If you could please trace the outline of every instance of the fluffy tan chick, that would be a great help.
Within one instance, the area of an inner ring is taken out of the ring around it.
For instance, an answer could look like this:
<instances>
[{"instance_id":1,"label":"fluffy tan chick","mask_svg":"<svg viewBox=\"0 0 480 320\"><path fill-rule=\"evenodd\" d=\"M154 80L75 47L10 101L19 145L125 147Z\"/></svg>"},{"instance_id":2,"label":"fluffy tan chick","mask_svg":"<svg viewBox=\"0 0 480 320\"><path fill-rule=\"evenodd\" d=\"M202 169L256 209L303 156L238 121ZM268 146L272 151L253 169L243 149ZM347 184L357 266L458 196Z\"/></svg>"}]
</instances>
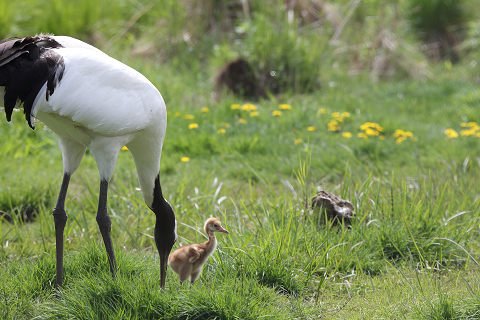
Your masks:
<instances>
[{"instance_id":1,"label":"fluffy tan chick","mask_svg":"<svg viewBox=\"0 0 480 320\"><path fill-rule=\"evenodd\" d=\"M220 220L216 218L208 218L205 223L204 229L208 236L208 241L198 244L194 244L183 246L175 251L169 256L168 263L173 270L178 274L181 282L190 279L191 283L193 284L200 274L203 266L208 258L214 251L216 249L217 241L214 232L229 233L226 229L222 227Z\"/></svg>"}]
</instances>

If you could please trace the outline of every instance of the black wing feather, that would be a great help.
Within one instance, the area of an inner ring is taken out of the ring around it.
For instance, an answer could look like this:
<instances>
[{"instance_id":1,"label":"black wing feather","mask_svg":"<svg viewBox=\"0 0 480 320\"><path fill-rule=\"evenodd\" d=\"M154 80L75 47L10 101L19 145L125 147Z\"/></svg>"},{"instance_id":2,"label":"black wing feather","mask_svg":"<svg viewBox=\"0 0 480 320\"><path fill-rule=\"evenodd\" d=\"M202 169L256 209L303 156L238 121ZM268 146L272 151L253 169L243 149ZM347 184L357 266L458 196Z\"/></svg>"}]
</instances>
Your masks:
<instances>
[{"instance_id":1,"label":"black wing feather","mask_svg":"<svg viewBox=\"0 0 480 320\"><path fill-rule=\"evenodd\" d=\"M47 36L34 36L32 37L7 39L0 41L0 86L5 87L4 105L7 121L11 121L11 116L14 108L18 100L22 102L26 119L30 127L35 128L31 122L31 111L36 97L44 84L47 83L46 100L54 93L54 89L61 80L65 69L64 62L62 56L50 49L58 48L62 46L52 38Z\"/></svg>"}]
</instances>

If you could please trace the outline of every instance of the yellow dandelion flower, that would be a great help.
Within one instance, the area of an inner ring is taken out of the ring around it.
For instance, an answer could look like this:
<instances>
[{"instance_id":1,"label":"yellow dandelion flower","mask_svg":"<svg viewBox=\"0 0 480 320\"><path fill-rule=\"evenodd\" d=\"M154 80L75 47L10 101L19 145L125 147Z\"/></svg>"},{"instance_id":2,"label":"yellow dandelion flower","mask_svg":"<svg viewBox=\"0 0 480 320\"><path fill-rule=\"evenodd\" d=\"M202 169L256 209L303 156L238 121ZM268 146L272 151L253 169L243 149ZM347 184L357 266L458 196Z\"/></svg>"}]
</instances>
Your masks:
<instances>
[{"instance_id":1,"label":"yellow dandelion flower","mask_svg":"<svg viewBox=\"0 0 480 320\"><path fill-rule=\"evenodd\" d=\"M332 118L334 118L336 120L340 120L342 117L340 112L334 112L331 114Z\"/></svg>"},{"instance_id":2,"label":"yellow dandelion flower","mask_svg":"<svg viewBox=\"0 0 480 320\"><path fill-rule=\"evenodd\" d=\"M403 139L402 141L408 138L414 139L413 134L411 131L409 131L401 129L396 129L393 135L394 138L399 139Z\"/></svg>"},{"instance_id":3,"label":"yellow dandelion flower","mask_svg":"<svg viewBox=\"0 0 480 320\"><path fill-rule=\"evenodd\" d=\"M445 129L444 133L448 138L453 139L458 138L459 136L458 132L455 130L451 128L446 128L448 129Z\"/></svg>"},{"instance_id":4,"label":"yellow dandelion flower","mask_svg":"<svg viewBox=\"0 0 480 320\"><path fill-rule=\"evenodd\" d=\"M461 127L465 127L463 128L470 127L478 127L479 125L475 122L462 122L461 125Z\"/></svg>"},{"instance_id":5,"label":"yellow dandelion flower","mask_svg":"<svg viewBox=\"0 0 480 320\"><path fill-rule=\"evenodd\" d=\"M461 130L460 133L461 136L467 136L465 137L471 136L475 136L476 132L476 130L474 129L464 129L466 130Z\"/></svg>"},{"instance_id":6,"label":"yellow dandelion flower","mask_svg":"<svg viewBox=\"0 0 480 320\"><path fill-rule=\"evenodd\" d=\"M290 104L280 104L279 107L280 110L286 110L284 111L288 110L291 110L292 108Z\"/></svg>"},{"instance_id":7,"label":"yellow dandelion flower","mask_svg":"<svg viewBox=\"0 0 480 320\"><path fill-rule=\"evenodd\" d=\"M259 112L257 111L253 111L251 112L250 113L250 117L255 117L259 116Z\"/></svg>"},{"instance_id":8,"label":"yellow dandelion flower","mask_svg":"<svg viewBox=\"0 0 480 320\"><path fill-rule=\"evenodd\" d=\"M366 131L368 129L373 129L380 132L383 132L384 128L377 123L373 122L364 122L360 127L360 129Z\"/></svg>"},{"instance_id":9,"label":"yellow dandelion flower","mask_svg":"<svg viewBox=\"0 0 480 320\"><path fill-rule=\"evenodd\" d=\"M209 112L209 108L206 106L203 107L199 110L203 113L208 113Z\"/></svg>"},{"instance_id":10,"label":"yellow dandelion flower","mask_svg":"<svg viewBox=\"0 0 480 320\"><path fill-rule=\"evenodd\" d=\"M180 117L181 115L181 113L177 111L174 113L175 118L176 117Z\"/></svg>"},{"instance_id":11,"label":"yellow dandelion flower","mask_svg":"<svg viewBox=\"0 0 480 320\"><path fill-rule=\"evenodd\" d=\"M278 110L273 110L272 112L272 116L276 117L280 117L282 115L282 111Z\"/></svg>"},{"instance_id":12,"label":"yellow dandelion flower","mask_svg":"<svg viewBox=\"0 0 480 320\"><path fill-rule=\"evenodd\" d=\"M197 129L199 127L198 123L191 123L188 125L188 129L192 130L193 129Z\"/></svg>"},{"instance_id":13,"label":"yellow dandelion flower","mask_svg":"<svg viewBox=\"0 0 480 320\"><path fill-rule=\"evenodd\" d=\"M352 137L352 133L347 131L343 132L342 133L342 137L348 139L350 139Z\"/></svg>"},{"instance_id":14,"label":"yellow dandelion flower","mask_svg":"<svg viewBox=\"0 0 480 320\"><path fill-rule=\"evenodd\" d=\"M237 110L241 109L241 105L236 103L234 104L233 104L230 106L231 110Z\"/></svg>"},{"instance_id":15,"label":"yellow dandelion flower","mask_svg":"<svg viewBox=\"0 0 480 320\"><path fill-rule=\"evenodd\" d=\"M247 123L246 119L242 118L239 118L238 121L239 124L247 124Z\"/></svg>"},{"instance_id":16,"label":"yellow dandelion flower","mask_svg":"<svg viewBox=\"0 0 480 320\"><path fill-rule=\"evenodd\" d=\"M224 128L219 128L217 131L218 134L225 134L226 133L226 129Z\"/></svg>"},{"instance_id":17,"label":"yellow dandelion flower","mask_svg":"<svg viewBox=\"0 0 480 320\"><path fill-rule=\"evenodd\" d=\"M396 129L394 133L393 132L393 137L397 138L403 136L403 132L405 132L401 129Z\"/></svg>"},{"instance_id":18,"label":"yellow dandelion flower","mask_svg":"<svg viewBox=\"0 0 480 320\"><path fill-rule=\"evenodd\" d=\"M196 117L192 114L185 114L183 117L183 119L188 120L192 120Z\"/></svg>"},{"instance_id":19,"label":"yellow dandelion flower","mask_svg":"<svg viewBox=\"0 0 480 320\"><path fill-rule=\"evenodd\" d=\"M375 129L371 128L368 128L364 130L364 133L368 136L379 136L380 132Z\"/></svg>"},{"instance_id":20,"label":"yellow dandelion flower","mask_svg":"<svg viewBox=\"0 0 480 320\"><path fill-rule=\"evenodd\" d=\"M308 126L307 129L308 132L314 132L318 129L314 126Z\"/></svg>"},{"instance_id":21,"label":"yellow dandelion flower","mask_svg":"<svg viewBox=\"0 0 480 320\"><path fill-rule=\"evenodd\" d=\"M364 139L368 139L368 137L365 133L361 132L362 133L358 133L357 136L359 138Z\"/></svg>"},{"instance_id":22,"label":"yellow dandelion flower","mask_svg":"<svg viewBox=\"0 0 480 320\"><path fill-rule=\"evenodd\" d=\"M241 110L249 112L256 111L257 109L257 107L253 104L248 103L246 104L245 104L241 106Z\"/></svg>"},{"instance_id":23,"label":"yellow dandelion flower","mask_svg":"<svg viewBox=\"0 0 480 320\"><path fill-rule=\"evenodd\" d=\"M407 139L403 136L401 136L397 138L396 137L395 142L396 144L400 144Z\"/></svg>"},{"instance_id":24,"label":"yellow dandelion flower","mask_svg":"<svg viewBox=\"0 0 480 320\"><path fill-rule=\"evenodd\" d=\"M182 163L186 163L190 161L190 158L187 156L182 156L180 159L180 160Z\"/></svg>"},{"instance_id":25,"label":"yellow dandelion flower","mask_svg":"<svg viewBox=\"0 0 480 320\"><path fill-rule=\"evenodd\" d=\"M302 139L298 138L297 137L294 141L294 144L297 145L302 143L304 141Z\"/></svg>"},{"instance_id":26,"label":"yellow dandelion flower","mask_svg":"<svg viewBox=\"0 0 480 320\"><path fill-rule=\"evenodd\" d=\"M327 130L332 132L336 132L340 130L340 126L338 121L336 120L330 120L327 125Z\"/></svg>"},{"instance_id":27,"label":"yellow dandelion flower","mask_svg":"<svg viewBox=\"0 0 480 320\"><path fill-rule=\"evenodd\" d=\"M129 150L127 146L123 146L121 149L121 151L128 151Z\"/></svg>"},{"instance_id":28,"label":"yellow dandelion flower","mask_svg":"<svg viewBox=\"0 0 480 320\"><path fill-rule=\"evenodd\" d=\"M331 115L333 119L341 123L342 122L347 118L351 117L349 112L333 112Z\"/></svg>"}]
</instances>

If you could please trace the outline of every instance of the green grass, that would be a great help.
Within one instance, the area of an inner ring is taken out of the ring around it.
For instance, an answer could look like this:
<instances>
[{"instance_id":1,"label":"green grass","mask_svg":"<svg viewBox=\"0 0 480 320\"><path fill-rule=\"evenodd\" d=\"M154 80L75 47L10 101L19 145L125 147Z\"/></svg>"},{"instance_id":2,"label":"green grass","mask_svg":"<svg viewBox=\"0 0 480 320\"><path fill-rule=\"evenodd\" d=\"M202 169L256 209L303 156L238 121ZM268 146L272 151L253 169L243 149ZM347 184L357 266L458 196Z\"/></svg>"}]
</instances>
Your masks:
<instances>
[{"instance_id":1,"label":"green grass","mask_svg":"<svg viewBox=\"0 0 480 320\"><path fill-rule=\"evenodd\" d=\"M161 91L168 106L168 127L161 164L162 187L178 218L178 245L204 241L201 228L206 217L218 216L231 234L218 236L218 247L196 285L180 285L177 276L169 269L166 290L159 289L159 263L153 238L154 216L143 202L130 153L122 152L111 184L108 207L113 224L112 233L119 269L118 278L112 279L95 219L99 180L95 162L88 152L71 182L66 204L68 220L65 232L65 286L60 292L54 290L55 260L53 208L62 177L62 161L53 133L40 123L34 132L27 127L22 112L14 113L12 124L0 124L0 210L12 218L0 222L0 319L320 319L480 319L480 219L478 183L480 138L463 136L450 140L443 132L449 127L461 132L463 122L478 121L480 100L474 56L460 63L430 66L430 80L399 79L372 83L367 73L350 76L343 56L326 44L315 71L308 66L318 58L320 44L328 42L325 33L309 48L320 29L310 25L281 29L293 32L288 40L305 58L301 73L313 81L319 69L321 88L306 94L294 94L304 90L292 90L254 102L259 115L230 106L249 103L224 94L218 101L211 98L213 69L237 50L249 50L260 59L275 54L275 65L296 57L283 42L270 52L255 43L267 31L271 47L275 46L275 35L264 26L280 23L285 12L263 2L252 4L253 13L262 12L248 26L264 25L253 34L225 34L217 40L219 31L204 32L213 21L201 20L176 1L165 1L165 7L148 7L147 1L119 1L110 7L104 2L84 1L78 9L63 1L55 1L52 11L42 13L41 3L33 0L22 2L0 2L0 25L5 36L43 31L72 34L94 40L105 50L145 74ZM310 208L311 199L319 188L329 191L353 202L356 214L350 228L323 224L318 212ZM155 54L139 57L129 51L135 41L164 47ZM359 138L361 124L374 121L383 127L382 137ZM371 30L378 30L374 6L365 2L351 19L368 9L365 20ZM339 132L328 131L328 123L335 118L334 112L350 113L340 124ZM412 131L414 137L397 144L394 134L397 129ZM354 41L356 21L347 24L343 37ZM283 102L292 105L277 118L272 115ZM27 4L34 8L22 17L13 13ZM24 212L35 211L34 222L24 222ZM190 32L191 42L178 40L181 33ZM359 49L360 54L377 55L369 49ZM64 13L64 18L55 20L55 13ZM350 1L340 1L342 11ZM238 20L234 27L247 27ZM342 136L350 131L352 138ZM188 129L193 122L198 128ZM385 11L395 11L391 5Z\"/></svg>"},{"instance_id":2,"label":"green grass","mask_svg":"<svg viewBox=\"0 0 480 320\"><path fill-rule=\"evenodd\" d=\"M204 219L211 215L219 216L231 233L219 236L219 248L208 264L198 284L180 287L175 274L169 272L166 291L158 289L158 261L152 236L154 217L145 206L138 190L133 161L126 152L121 154L110 194L109 209L112 217L114 243L119 257L120 275L115 281L109 277L106 258L95 221L98 177L93 159L88 153L78 173L74 175L67 203L68 222L66 230L66 286L58 296L54 289L54 234L51 210L61 177L61 159L54 142L53 134L40 126L34 134L25 126L20 112L15 115L14 124L1 126L2 136L17 138L5 140L0 160L6 170L1 174L4 185L0 198L8 210L14 210L14 203L35 202L40 213L34 223L4 223L0 225L3 305L2 318L149 318L188 319L325 318L399 317L428 319L471 318L478 314L479 208L476 185L480 167L471 149L478 145L478 138L466 137L447 139L442 131L448 127L460 128L460 122L475 119L475 103L465 103L477 90L461 80L442 79L419 86L407 83L381 84L367 92L363 86L345 79L342 86L324 90L316 96L292 96L285 99L293 107L277 118L270 115L280 101L267 100L257 103L259 117L249 117L246 111L230 110L232 99L209 105L209 113L200 112L205 103L187 105L180 96L169 110L169 126L162 164L164 189L177 214L180 244L202 241L201 229ZM350 228L323 225L308 205L317 188L324 188L352 201L357 215ZM333 111L349 111L351 116L342 129L355 133L349 140L326 130ZM385 129L385 139L356 137L359 125L367 121L379 122ZM397 128L410 129L417 140L396 144L391 134ZM18 140L32 142L15 149ZM191 121L199 124L198 129L187 129ZM308 125L316 125L317 131L307 132ZM317 113L318 108L328 108L328 114ZM184 114L193 114L194 120L184 120ZM191 158L186 164L179 160L183 155ZM227 128L225 134L216 133L219 127ZM247 124L238 124L238 118L246 118ZM23 178L15 178L15 172L23 172ZM293 144L299 137L303 143Z\"/></svg>"}]
</instances>

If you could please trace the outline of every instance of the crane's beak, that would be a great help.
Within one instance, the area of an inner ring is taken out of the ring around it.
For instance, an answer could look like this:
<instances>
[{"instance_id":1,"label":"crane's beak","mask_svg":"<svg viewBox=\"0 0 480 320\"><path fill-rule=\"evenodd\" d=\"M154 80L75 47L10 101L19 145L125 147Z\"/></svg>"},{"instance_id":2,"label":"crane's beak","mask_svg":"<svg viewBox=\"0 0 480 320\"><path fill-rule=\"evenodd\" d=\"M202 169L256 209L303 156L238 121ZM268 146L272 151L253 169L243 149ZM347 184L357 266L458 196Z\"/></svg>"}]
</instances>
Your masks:
<instances>
[{"instance_id":1,"label":"crane's beak","mask_svg":"<svg viewBox=\"0 0 480 320\"><path fill-rule=\"evenodd\" d=\"M160 255L160 285L161 289L164 289L165 288L166 276L167 268L167 264L169 253L170 252L166 252Z\"/></svg>"}]
</instances>

